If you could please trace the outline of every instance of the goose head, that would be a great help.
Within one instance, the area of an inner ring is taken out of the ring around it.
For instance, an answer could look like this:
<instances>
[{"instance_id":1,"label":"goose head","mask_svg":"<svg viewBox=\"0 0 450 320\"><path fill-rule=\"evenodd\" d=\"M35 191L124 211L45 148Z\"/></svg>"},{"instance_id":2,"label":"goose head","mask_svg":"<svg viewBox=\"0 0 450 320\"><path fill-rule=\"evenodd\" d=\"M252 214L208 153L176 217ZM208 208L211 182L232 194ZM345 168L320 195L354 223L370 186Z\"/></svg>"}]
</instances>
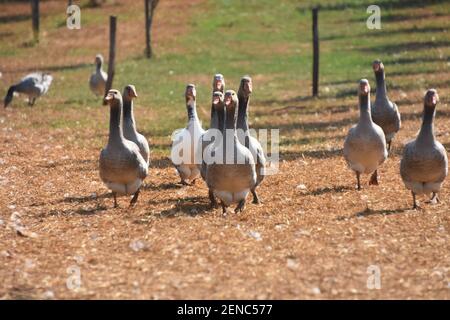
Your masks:
<instances>
[{"instance_id":1,"label":"goose head","mask_svg":"<svg viewBox=\"0 0 450 320\"><path fill-rule=\"evenodd\" d=\"M384 65L381 60L375 60L372 65L373 69L375 73L380 73L384 72Z\"/></svg>"},{"instance_id":2,"label":"goose head","mask_svg":"<svg viewBox=\"0 0 450 320\"><path fill-rule=\"evenodd\" d=\"M11 102L13 98L14 90L14 86L11 86L8 90L8 91L4 99L4 108L6 108Z\"/></svg>"},{"instance_id":3,"label":"goose head","mask_svg":"<svg viewBox=\"0 0 450 320\"><path fill-rule=\"evenodd\" d=\"M370 91L370 85L368 80L366 79L361 79L359 83L359 86L358 95L362 97L367 96L369 95Z\"/></svg>"},{"instance_id":4,"label":"goose head","mask_svg":"<svg viewBox=\"0 0 450 320\"><path fill-rule=\"evenodd\" d=\"M105 101L112 107L119 107L122 101L122 96L118 90L112 89L110 91L109 89L107 96L106 94Z\"/></svg>"},{"instance_id":5,"label":"goose head","mask_svg":"<svg viewBox=\"0 0 450 320\"><path fill-rule=\"evenodd\" d=\"M97 69L101 68L101 67L103 63L103 56L101 54L97 54L95 58L95 64Z\"/></svg>"},{"instance_id":6,"label":"goose head","mask_svg":"<svg viewBox=\"0 0 450 320\"><path fill-rule=\"evenodd\" d=\"M252 91L252 80L250 76L245 76L241 78L241 80L239 90L239 94L247 98L251 95Z\"/></svg>"},{"instance_id":7,"label":"goose head","mask_svg":"<svg viewBox=\"0 0 450 320\"><path fill-rule=\"evenodd\" d=\"M424 103L426 108L434 109L439 101L439 97L436 89L429 89L426 93L424 99Z\"/></svg>"},{"instance_id":8,"label":"goose head","mask_svg":"<svg viewBox=\"0 0 450 320\"><path fill-rule=\"evenodd\" d=\"M186 102L193 101L197 100L196 99L196 89L194 84L188 84L186 87L185 94Z\"/></svg>"},{"instance_id":9,"label":"goose head","mask_svg":"<svg viewBox=\"0 0 450 320\"><path fill-rule=\"evenodd\" d=\"M223 108L224 96L222 92L220 91L216 91L213 93L212 102L213 104L215 109L218 110L222 108Z\"/></svg>"},{"instance_id":10,"label":"goose head","mask_svg":"<svg viewBox=\"0 0 450 320\"><path fill-rule=\"evenodd\" d=\"M226 112L228 115L233 114L234 122L236 121L236 112L239 101L236 92L233 90L227 90L224 97L224 103L226 110Z\"/></svg>"},{"instance_id":11,"label":"goose head","mask_svg":"<svg viewBox=\"0 0 450 320\"><path fill-rule=\"evenodd\" d=\"M128 101L133 100L133 99L138 97L135 86L130 84L124 88L123 95L123 99Z\"/></svg>"},{"instance_id":12,"label":"goose head","mask_svg":"<svg viewBox=\"0 0 450 320\"><path fill-rule=\"evenodd\" d=\"M213 90L215 91L219 91L223 92L224 91L225 83L224 76L221 74L215 74L214 78L213 79Z\"/></svg>"}]
</instances>

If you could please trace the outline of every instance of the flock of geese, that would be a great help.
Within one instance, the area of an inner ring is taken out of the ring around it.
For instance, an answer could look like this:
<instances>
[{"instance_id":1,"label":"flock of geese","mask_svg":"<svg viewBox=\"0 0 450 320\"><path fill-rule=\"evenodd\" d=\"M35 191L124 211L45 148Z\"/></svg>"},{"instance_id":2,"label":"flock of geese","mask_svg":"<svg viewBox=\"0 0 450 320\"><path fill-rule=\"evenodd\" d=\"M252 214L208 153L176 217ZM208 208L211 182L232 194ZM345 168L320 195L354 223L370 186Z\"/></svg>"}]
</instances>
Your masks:
<instances>
[{"instance_id":1,"label":"flock of geese","mask_svg":"<svg viewBox=\"0 0 450 320\"><path fill-rule=\"evenodd\" d=\"M235 213L244 211L247 195L251 193L255 204L261 203L256 189L264 181L266 162L264 152L260 142L250 134L248 119L249 100L253 89L250 76L242 77L238 91L225 90L225 80L223 74L216 74L213 79L210 124L208 131L203 129L196 111L196 86L188 83L185 93L188 125L173 136L172 155L178 153L182 143L181 154L171 158L183 185L194 185L196 179L201 178L206 183L211 206L217 208L220 202L224 216L229 206L236 204ZM105 98L110 107L109 143L100 151L99 170L101 179L114 196L114 207L117 207L117 196L132 196L130 207L136 203L142 186L149 171L150 149L146 138L137 131L133 110L133 99L137 97L136 87L127 84L122 94L117 90L109 90ZM360 115L358 123L350 129L345 139L343 153L349 168L356 173L357 189L361 189L361 174L371 174L369 185L378 185L378 170L387 158L394 138L401 127L401 117L396 104L389 100L386 89L384 65L377 59L373 64L377 87L374 105L370 104L370 85L367 79L360 80L358 90ZM401 161L400 172L402 180L413 196L413 209L418 208L416 195L431 194L430 204L439 202L438 194L448 173L448 159L446 149L435 138L433 122L439 98L436 89L429 89L424 96L423 122L417 137L405 145ZM36 99L47 92L53 79L51 75L39 72L28 75L18 83L9 88L4 100L5 109L11 102L15 92L28 95L30 107ZM108 75L102 70L103 56L97 55L95 59L96 70L90 77L89 84L91 91L98 96L103 96ZM221 161L207 161L205 155L221 154ZM212 131L221 132L221 138L210 139ZM226 155L231 145L234 157L231 162ZM183 157L183 152L187 152L189 157ZM241 163L236 159L245 159Z\"/></svg>"}]
</instances>

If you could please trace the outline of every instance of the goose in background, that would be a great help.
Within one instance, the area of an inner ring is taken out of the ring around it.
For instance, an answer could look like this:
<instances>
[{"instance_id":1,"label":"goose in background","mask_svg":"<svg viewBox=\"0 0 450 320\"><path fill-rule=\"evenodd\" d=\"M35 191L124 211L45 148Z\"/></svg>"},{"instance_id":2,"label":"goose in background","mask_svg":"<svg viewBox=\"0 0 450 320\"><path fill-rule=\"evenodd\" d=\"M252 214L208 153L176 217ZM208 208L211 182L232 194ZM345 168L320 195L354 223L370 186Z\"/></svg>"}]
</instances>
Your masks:
<instances>
[{"instance_id":1,"label":"goose in background","mask_svg":"<svg viewBox=\"0 0 450 320\"><path fill-rule=\"evenodd\" d=\"M372 185L378 185L378 178L377 169L387 158L386 140L383 130L376 124L372 120L370 109L370 86L368 80L362 79L359 83L359 91L358 89L359 100L360 116L358 124L352 127L349 131L344 143L344 157L349 167L356 173L358 190L361 190L360 175L364 173L368 174L373 172L369 184Z\"/></svg>"},{"instance_id":2,"label":"goose in background","mask_svg":"<svg viewBox=\"0 0 450 320\"><path fill-rule=\"evenodd\" d=\"M134 85L128 85L124 88L123 95L123 133L125 138L135 143L139 148L141 154L144 159L149 165L149 158L150 152L149 145L147 140L142 134L138 133L136 129L136 125L133 108L133 99L137 97L137 93Z\"/></svg>"},{"instance_id":3,"label":"goose in background","mask_svg":"<svg viewBox=\"0 0 450 320\"><path fill-rule=\"evenodd\" d=\"M446 150L441 143L436 140L434 132L434 123L435 111L439 98L436 89L431 89L426 92L424 100L423 122L417 138L406 144L404 149L400 167L400 171L402 179L407 189L411 190L413 198L413 208L417 209L416 195L427 194L433 194L430 201L433 205L439 202L438 194L445 179L448 174L448 158Z\"/></svg>"},{"instance_id":4,"label":"goose in background","mask_svg":"<svg viewBox=\"0 0 450 320\"><path fill-rule=\"evenodd\" d=\"M188 116L188 122L187 127L174 133L171 154L172 161L181 179L181 184L185 185L189 185L188 180L193 184L200 175L200 168L202 156L202 142L201 138L205 132L202 127L197 115L196 106L196 89L194 84L187 85L185 93L186 105Z\"/></svg>"},{"instance_id":5,"label":"goose in background","mask_svg":"<svg viewBox=\"0 0 450 320\"><path fill-rule=\"evenodd\" d=\"M223 214L225 215L228 207L234 203L238 204L235 210L236 213L244 211L246 198L251 189L253 189L256 183L256 175L254 159L250 151L243 145L239 141L236 134L236 128L237 112L239 101L236 93L232 90L227 90L224 99L224 108L218 111L219 128L222 133L222 140L214 142L213 146L215 155L221 155L220 163L215 162L213 163L208 162L206 175L208 188L213 191L214 195L221 200Z\"/></svg>"},{"instance_id":6,"label":"goose in background","mask_svg":"<svg viewBox=\"0 0 450 320\"><path fill-rule=\"evenodd\" d=\"M11 102L15 92L27 95L28 97L28 102L29 106L33 106L37 98L47 93L52 82L53 78L50 74L40 72L35 72L28 75L23 78L16 84L10 86L4 99L4 105L5 109Z\"/></svg>"},{"instance_id":7,"label":"goose in background","mask_svg":"<svg viewBox=\"0 0 450 320\"><path fill-rule=\"evenodd\" d=\"M124 138L122 127L122 115L123 101L120 92L116 90L110 90L105 99L110 104L110 118L109 139L106 147L100 151L99 166L100 176L105 185L112 191L114 198L114 207L117 207L117 195L134 195L130 202L130 206L134 205L137 201L141 186L148 173L148 164L142 156L138 147L135 143Z\"/></svg>"},{"instance_id":8,"label":"goose in background","mask_svg":"<svg viewBox=\"0 0 450 320\"><path fill-rule=\"evenodd\" d=\"M92 74L89 81L89 85L91 90L95 95L104 97L105 92L105 88L107 80L107 73L102 69L103 61L103 57L101 54L97 54L95 58L95 63L96 69Z\"/></svg>"},{"instance_id":9,"label":"goose in background","mask_svg":"<svg viewBox=\"0 0 450 320\"><path fill-rule=\"evenodd\" d=\"M387 91L386 87L384 65L380 60L375 60L373 63L373 68L375 75L377 84L375 101L371 109L373 121L383 129L385 135L388 148L390 152L392 140L401 127L401 117L397 105L389 100L387 96Z\"/></svg>"},{"instance_id":10,"label":"goose in background","mask_svg":"<svg viewBox=\"0 0 450 320\"><path fill-rule=\"evenodd\" d=\"M237 135L241 144L248 148L252 154L256 165L257 181L254 188L251 190L253 197L253 203L258 204L260 203L260 201L255 188L260 185L264 178L266 161L263 149L259 141L254 137L250 135L248 120L248 111L250 96L252 93L252 79L248 76L244 76L241 80L238 93L239 104L237 122Z\"/></svg>"}]
</instances>

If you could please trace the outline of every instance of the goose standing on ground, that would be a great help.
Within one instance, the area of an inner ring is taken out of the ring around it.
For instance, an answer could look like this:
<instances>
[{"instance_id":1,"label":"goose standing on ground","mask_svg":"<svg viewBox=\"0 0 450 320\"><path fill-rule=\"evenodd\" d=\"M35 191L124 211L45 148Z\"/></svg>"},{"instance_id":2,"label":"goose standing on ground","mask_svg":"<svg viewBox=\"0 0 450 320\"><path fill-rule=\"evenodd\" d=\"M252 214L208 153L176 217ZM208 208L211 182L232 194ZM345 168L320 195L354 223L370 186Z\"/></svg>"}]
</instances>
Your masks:
<instances>
[{"instance_id":1,"label":"goose standing on ground","mask_svg":"<svg viewBox=\"0 0 450 320\"><path fill-rule=\"evenodd\" d=\"M133 99L137 97L137 93L134 85L128 85L124 88L123 95L123 133L125 138L135 143L139 148L141 154L145 161L149 164L149 159L150 151L148 142L146 138L141 134L137 132L136 127L133 109Z\"/></svg>"},{"instance_id":2,"label":"goose standing on ground","mask_svg":"<svg viewBox=\"0 0 450 320\"><path fill-rule=\"evenodd\" d=\"M173 139L171 157L177 171L181 179L181 184L185 185L189 185L188 181L189 179L193 185L196 179L200 176L200 169L202 153L202 144L201 138L205 132L202 128L196 112L196 92L195 85L189 84L186 88L185 94L188 117L188 123L187 127L176 133ZM189 153L186 156L185 152Z\"/></svg>"},{"instance_id":3,"label":"goose standing on ground","mask_svg":"<svg viewBox=\"0 0 450 320\"><path fill-rule=\"evenodd\" d=\"M254 158L256 166L257 180L255 187L251 190L253 197L253 203L258 204L260 203L260 201L255 188L260 185L264 178L266 160L265 158L263 149L259 141L254 137L250 135L248 120L248 109L250 97L252 90L252 79L248 76L244 76L241 80L238 92L239 105L237 123L238 137L241 144L245 145L251 152Z\"/></svg>"},{"instance_id":4,"label":"goose standing on ground","mask_svg":"<svg viewBox=\"0 0 450 320\"><path fill-rule=\"evenodd\" d=\"M385 136L383 130L376 124L372 121L370 109L370 86L368 80L362 79L359 84L359 98L360 116L358 124L350 129L344 143L344 156L347 163L352 170L356 173L358 190L361 190L360 175L364 173L373 173L370 179L369 185L378 185L378 179L377 168L387 159L387 153Z\"/></svg>"},{"instance_id":5,"label":"goose standing on ground","mask_svg":"<svg viewBox=\"0 0 450 320\"><path fill-rule=\"evenodd\" d=\"M29 106L33 106L36 99L42 95L46 94L52 82L53 78L50 74L39 72L29 74L23 78L22 78L20 82L10 87L9 88L6 95L4 99L4 107L6 108L11 102L13 98L13 95L15 92L28 95L28 102Z\"/></svg>"},{"instance_id":6,"label":"goose standing on ground","mask_svg":"<svg viewBox=\"0 0 450 320\"><path fill-rule=\"evenodd\" d=\"M375 75L377 84L375 101L371 109L373 121L383 129L385 135L388 148L390 152L392 140L401 127L401 117L397 105L388 99L386 87L384 65L380 60L375 60L373 63L373 68Z\"/></svg>"},{"instance_id":7,"label":"goose standing on ground","mask_svg":"<svg viewBox=\"0 0 450 320\"><path fill-rule=\"evenodd\" d=\"M256 176L255 164L251 152L243 145L239 141L236 134L236 115L239 102L237 95L233 90L227 90L225 94L224 101L225 108L218 110L219 129L222 133L222 137L221 141L214 142L214 154L222 156L222 163L208 163L207 168L207 184L209 189L213 191L214 195L220 199L224 216L226 213L227 207L234 203L238 203L235 212L241 212L244 210L246 198L251 189L255 187L257 177ZM230 155L235 156L230 160Z\"/></svg>"},{"instance_id":8,"label":"goose standing on ground","mask_svg":"<svg viewBox=\"0 0 450 320\"><path fill-rule=\"evenodd\" d=\"M93 93L98 96L103 96L105 93L105 88L107 80L107 73L102 69L103 61L103 57L101 54L97 54L95 58L95 62L96 68L95 72L91 75L89 82L90 88Z\"/></svg>"},{"instance_id":9,"label":"goose standing on ground","mask_svg":"<svg viewBox=\"0 0 450 320\"><path fill-rule=\"evenodd\" d=\"M123 104L122 97L119 91L115 90L110 90L105 99L110 104L110 119L109 138L107 146L100 152L99 165L100 177L107 187L112 191L114 198L114 207L117 207L117 195L134 195L130 203L130 206L134 205L137 201L141 186L148 173L148 167L147 163L141 154L139 148L135 143L125 139L123 135L122 124L121 120Z\"/></svg>"},{"instance_id":10,"label":"goose standing on ground","mask_svg":"<svg viewBox=\"0 0 450 320\"><path fill-rule=\"evenodd\" d=\"M435 139L433 122L435 115L435 109L439 99L436 89L431 89L427 91L424 100L424 105L423 120L421 129L416 139L406 144L404 149L400 167L400 171L402 179L407 189L411 190L413 198L413 209L418 208L416 201L416 195L433 193L430 201L433 205L439 202L438 194L442 184L448 173L448 160L447 153L442 144Z\"/></svg>"}]
</instances>

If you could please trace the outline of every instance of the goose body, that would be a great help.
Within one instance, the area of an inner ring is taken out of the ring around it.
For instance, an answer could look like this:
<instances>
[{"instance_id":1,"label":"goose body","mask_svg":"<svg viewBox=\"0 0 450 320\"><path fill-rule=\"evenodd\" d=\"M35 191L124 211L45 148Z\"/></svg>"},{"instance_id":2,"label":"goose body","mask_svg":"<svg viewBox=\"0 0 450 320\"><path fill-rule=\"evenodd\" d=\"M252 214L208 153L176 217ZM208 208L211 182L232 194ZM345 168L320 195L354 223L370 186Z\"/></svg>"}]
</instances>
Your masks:
<instances>
[{"instance_id":1,"label":"goose body","mask_svg":"<svg viewBox=\"0 0 450 320\"><path fill-rule=\"evenodd\" d=\"M205 133L198 118L196 111L196 91L194 85L191 84L186 87L186 105L188 113L188 122L187 127L175 133L173 139L171 157L177 171L181 179L182 184L187 185L189 181L194 182L200 175L200 168L202 156L202 147L201 136Z\"/></svg>"},{"instance_id":2,"label":"goose body","mask_svg":"<svg viewBox=\"0 0 450 320\"><path fill-rule=\"evenodd\" d=\"M393 139L401 127L401 116L399 111L397 105L388 99L387 94L385 79L384 65L381 61L377 60L373 64L373 68L375 73L377 85L375 101L371 109L372 117L373 121L383 129L388 147L389 151Z\"/></svg>"},{"instance_id":3,"label":"goose body","mask_svg":"<svg viewBox=\"0 0 450 320\"><path fill-rule=\"evenodd\" d=\"M135 143L124 138L123 133L121 119L123 103L120 93L116 90L110 90L106 98L110 105L110 130L108 143L106 147L100 151L99 166L100 176L107 188L111 190L114 196L115 206L117 206L116 195L134 195L130 204L134 204L137 200L140 188L148 173L148 166L141 154L139 148Z\"/></svg>"},{"instance_id":4,"label":"goose body","mask_svg":"<svg viewBox=\"0 0 450 320\"><path fill-rule=\"evenodd\" d=\"M225 95L224 101L225 107L218 105L218 111L219 129L222 133L222 139L220 139L208 147L213 149L211 154L219 155L215 162L208 161L206 176L206 180L208 187L213 193L221 201L224 215L226 212L226 208L232 204L239 203L234 212L242 211L245 206L245 201L248 194L255 186L257 179L254 159L250 151L243 145L239 141L236 134L236 109L238 105L238 99L236 94L233 90L228 90ZM234 155L234 157L230 159L230 155Z\"/></svg>"},{"instance_id":5,"label":"goose body","mask_svg":"<svg viewBox=\"0 0 450 320\"><path fill-rule=\"evenodd\" d=\"M13 85L9 88L4 100L4 106L5 108L9 105L13 98L13 94L16 92L22 94L28 95L28 101L30 106L34 105L36 99L41 96L47 93L52 82L53 78L50 74L39 72L29 74L20 80L17 84Z\"/></svg>"},{"instance_id":6,"label":"goose body","mask_svg":"<svg viewBox=\"0 0 450 320\"><path fill-rule=\"evenodd\" d=\"M237 123L238 137L241 144L248 148L252 155L253 156L256 167L257 180L255 186L251 191L253 195L253 203L259 203L259 198L256 192L256 187L260 185L264 178L266 161L263 149L259 141L254 137L250 135L248 120L248 109L250 96L252 92L252 79L248 76L244 76L241 80L238 93L239 105Z\"/></svg>"},{"instance_id":7,"label":"goose body","mask_svg":"<svg viewBox=\"0 0 450 320\"><path fill-rule=\"evenodd\" d=\"M96 70L92 73L89 81L89 85L91 90L95 95L99 96L103 96L105 93L105 89L107 78L107 74L102 68L103 63L103 59L102 55L98 54L95 59Z\"/></svg>"},{"instance_id":8,"label":"goose body","mask_svg":"<svg viewBox=\"0 0 450 320\"><path fill-rule=\"evenodd\" d=\"M377 175L377 168L387 159L387 153L385 137L383 130L372 121L370 110L370 102L369 98L370 92L370 87L368 81L364 79L360 81L359 97L360 101L360 118L358 124L352 127L349 131L344 143L344 156L348 166L357 174L358 189L360 189L360 175L366 173L373 173L369 184L378 184Z\"/></svg>"},{"instance_id":9,"label":"goose body","mask_svg":"<svg viewBox=\"0 0 450 320\"><path fill-rule=\"evenodd\" d=\"M414 196L424 194L433 194L432 201L438 200L437 196L445 179L448 174L448 158L447 153L442 144L435 139L433 124L435 113L435 108L438 101L438 96L436 90L432 89L426 93L422 127L417 138L406 144L404 149L400 167L400 171L402 179L407 189L411 190L414 200L414 208L418 207Z\"/></svg>"},{"instance_id":10,"label":"goose body","mask_svg":"<svg viewBox=\"0 0 450 320\"><path fill-rule=\"evenodd\" d=\"M139 148L141 154L145 161L149 164L149 160L150 150L148 142L146 138L136 130L136 125L134 116L133 105L133 99L137 97L136 88L132 85L127 85L124 90L123 95L123 132L125 139L134 142Z\"/></svg>"}]
</instances>

